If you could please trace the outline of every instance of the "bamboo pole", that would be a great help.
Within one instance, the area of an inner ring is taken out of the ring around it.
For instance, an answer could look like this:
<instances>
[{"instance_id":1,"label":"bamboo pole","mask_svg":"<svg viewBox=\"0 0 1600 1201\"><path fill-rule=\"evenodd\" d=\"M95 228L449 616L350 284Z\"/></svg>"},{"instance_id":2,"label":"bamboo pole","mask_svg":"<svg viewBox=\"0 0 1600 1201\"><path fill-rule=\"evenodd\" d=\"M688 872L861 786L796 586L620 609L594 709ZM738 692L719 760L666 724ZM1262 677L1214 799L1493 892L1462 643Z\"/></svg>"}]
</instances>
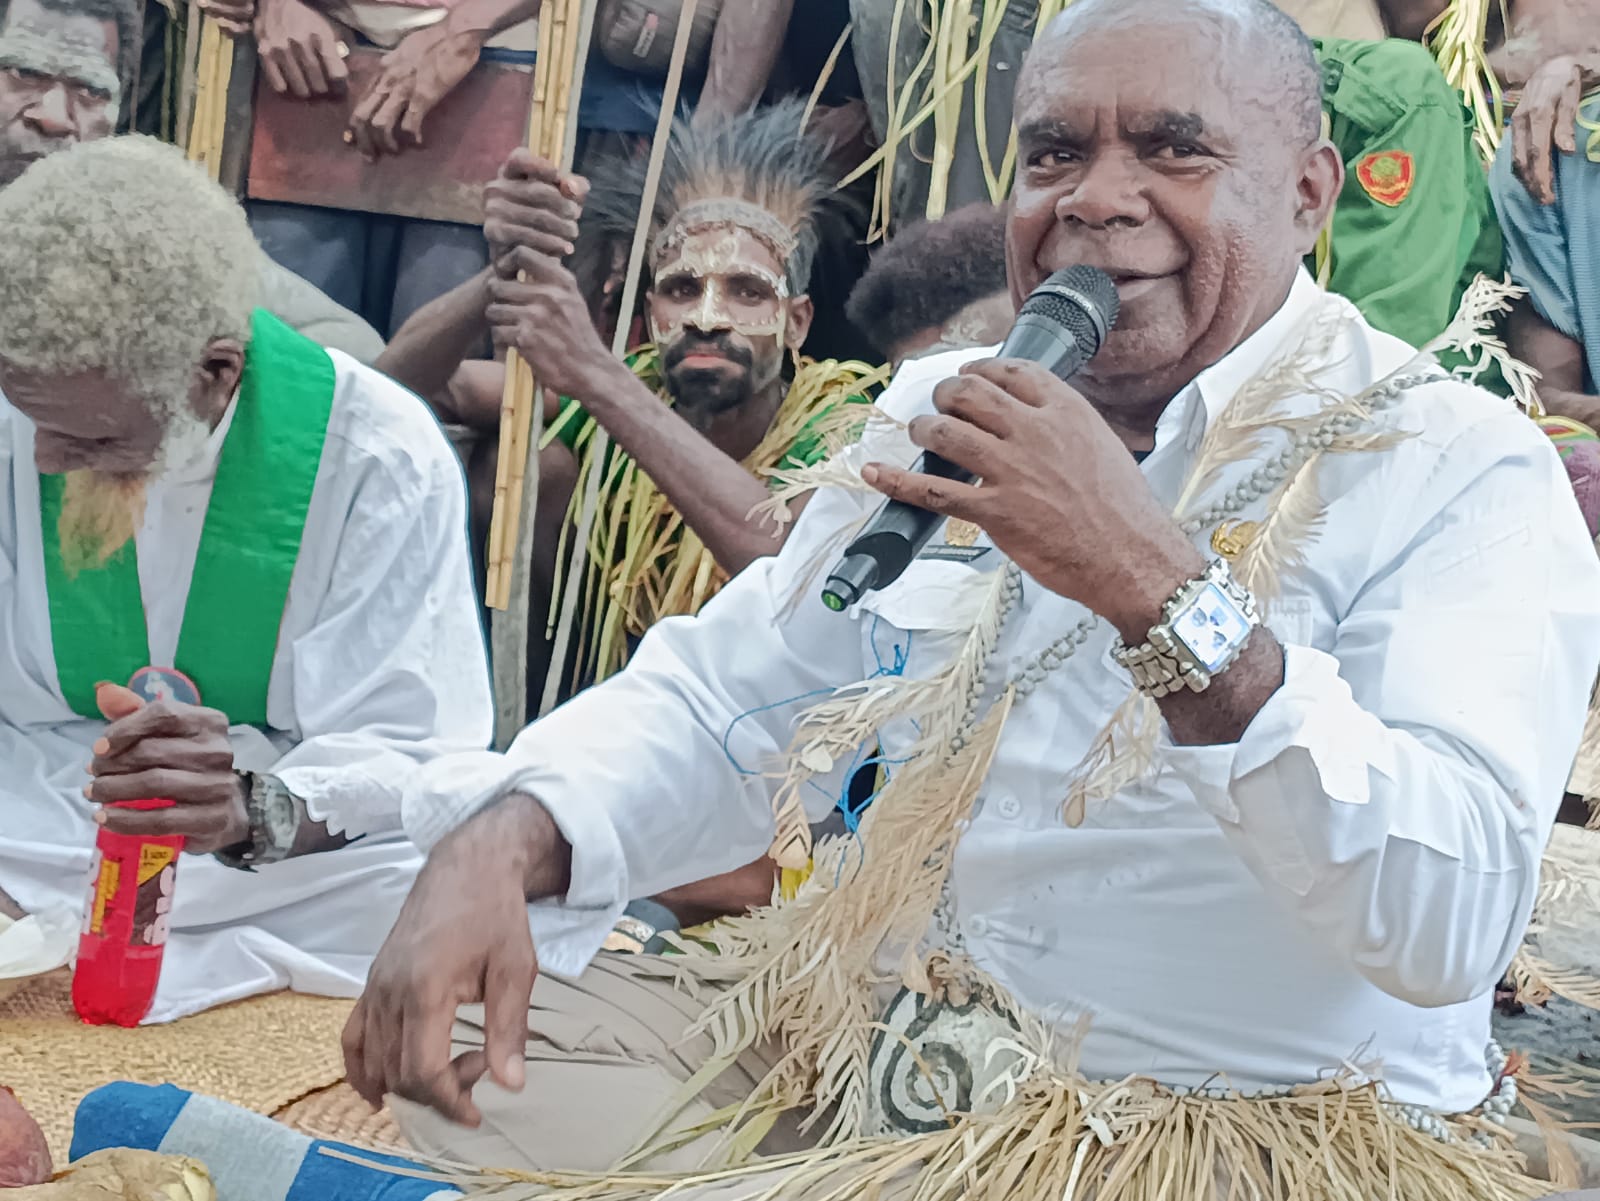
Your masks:
<instances>
[{"instance_id":1,"label":"bamboo pole","mask_svg":"<svg viewBox=\"0 0 1600 1201\"><path fill-rule=\"evenodd\" d=\"M201 33L194 115L187 150L189 160L203 165L213 181L220 181L229 89L233 65L234 43L211 18L205 16Z\"/></svg>"},{"instance_id":2,"label":"bamboo pole","mask_svg":"<svg viewBox=\"0 0 1600 1201\"><path fill-rule=\"evenodd\" d=\"M199 46L204 17L196 0L189 0L184 25L182 57L179 73L180 80L174 126L180 145L187 152L191 139L197 86Z\"/></svg>"},{"instance_id":3,"label":"bamboo pole","mask_svg":"<svg viewBox=\"0 0 1600 1201\"><path fill-rule=\"evenodd\" d=\"M527 660L530 631L530 571L538 494L539 446L543 420L543 394L528 364L513 350L507 354L493 517L487 554L489 573L488 599L491 606L491 654L496 705L496 745L504 750L523 727L527 713ZM539 47L528 127L528 145L533 151L557 162L563 172L571 170L576 151L579 103L593 29L595 0L548 0L540 18ZM571 20L573 8L579 13L576 23Z\"/></svg>"},{"instance_id":4,"label":"bamboo pole","mask_svg":"<svg viewBox=\"0 0 1600 1201\"><path fill-rule=\"evenodd\" d=\"M681 88L685 62L698 0L685 0L679 15L672 56L654 136L640 208L631 248L613 351L619 358L625 355L661 174ZM609 439L605 430L597 422L589 452L596 467L589 472L559 614L559 620L540 713L548 712L556 704L581 592L590 535L598 509L602 471Z\"/></svg>"}]
</instances>

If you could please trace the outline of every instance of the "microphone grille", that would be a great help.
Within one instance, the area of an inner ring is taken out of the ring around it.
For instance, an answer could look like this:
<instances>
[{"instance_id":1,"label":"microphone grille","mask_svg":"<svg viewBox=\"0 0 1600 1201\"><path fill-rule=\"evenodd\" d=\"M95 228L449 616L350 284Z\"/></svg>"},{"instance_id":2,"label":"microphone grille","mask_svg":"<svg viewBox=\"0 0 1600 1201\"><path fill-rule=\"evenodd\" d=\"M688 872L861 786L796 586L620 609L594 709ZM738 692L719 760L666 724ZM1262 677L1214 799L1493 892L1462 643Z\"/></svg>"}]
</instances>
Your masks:
<instances>
[{"instance_id":1,"label":"microphone grille","mask_svg":"<svg viewBox=\"0 0 1600 1201\"><path fill-rule=\"evenodd\" d=\"M1114 283L1106 273L1095 267L1080 264L1057 271L1031 293L1021 306L1019 316L1034 315L1064 327L1089 357L1094 354L1117 319L1119 300Z\"/></svg>"}]
</instances>

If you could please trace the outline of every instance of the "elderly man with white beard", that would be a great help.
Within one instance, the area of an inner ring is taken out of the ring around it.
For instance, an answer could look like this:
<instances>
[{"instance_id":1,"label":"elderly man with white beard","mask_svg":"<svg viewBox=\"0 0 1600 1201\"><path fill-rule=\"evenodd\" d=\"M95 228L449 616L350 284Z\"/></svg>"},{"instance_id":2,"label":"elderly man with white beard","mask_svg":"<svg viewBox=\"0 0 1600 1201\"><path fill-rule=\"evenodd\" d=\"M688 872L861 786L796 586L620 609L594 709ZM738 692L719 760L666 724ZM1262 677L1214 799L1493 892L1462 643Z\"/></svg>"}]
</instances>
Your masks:
<instances>
[{"instance_id":1,"label":"elderly man with white beard","mask_svg":"<svg viewBox=\"0 0 1600 1201\"><path fill-rule=\"evenodd\" d=\"M0 546L0 906L14 915L83 904L97 829L186 836L161 984L147 1021L160 1021L275 988L354 996L409 887L420 859L399 830L399 784L433 756L486 746L493 712L467 548L464 481L452 451L424 406L398 386L339 352L323 350L255 306L257 249L241 208L170 147L127 137L81 145L36 163L0 196ZM176 803L139 813L112 805L151 796Z\"/></svg>"}]
</instances>

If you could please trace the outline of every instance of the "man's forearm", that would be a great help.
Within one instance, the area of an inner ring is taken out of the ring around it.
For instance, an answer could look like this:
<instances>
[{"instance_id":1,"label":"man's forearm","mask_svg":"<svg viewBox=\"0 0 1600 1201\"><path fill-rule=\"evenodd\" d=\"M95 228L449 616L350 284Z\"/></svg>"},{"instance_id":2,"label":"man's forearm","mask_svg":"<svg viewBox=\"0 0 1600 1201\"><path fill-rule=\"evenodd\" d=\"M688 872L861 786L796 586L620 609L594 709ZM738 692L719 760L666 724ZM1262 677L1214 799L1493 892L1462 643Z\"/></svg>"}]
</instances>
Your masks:
<instances>
[{"instance_id":1,"label":"man's forearm","mask_svg":"<svg viewBox=\"0 0 1600 1201\"><path fill-rule=\"evenodd\" d=\"M486 269L415 312L396 333L374 367L423 397L442 419L451 420L449 386L453 374L464 360L477 357L490 331L484 314L490 301L487 289L492 269Z\"/></svg>"},{"instance_id":2,"label":"man's forearm","mask_svg":"<svg viewBox=\"0 0 1600 1201\"><path fill-rule=\"evenodd\" d=\"M749 519L750 511L768 497L767 487L736 461L726 456L654 395L619 361L615 360L577 400L618 445L639 464L711 552L719 566L732 576L758 558L778 552L783 536Z\"/></svg>"},{"instance_id":3,"label":"man's forearm","mask_svg":"<svg viewBox=\"0 0 1600 1201\"><path fill-rule=\"evenodd\" d=\"M1206 691L1197 693L1184 689L1161 699L1160 708L1176 744L1198 746L1229 745L1239 742L1259 711L1284 683L1284 650L1268 628L1258 627L1234 663L1212 680Z\"/></svg>"},{"instance_id":4,"label":"man's forearm","mask_svg":"<svg viewBox=\"0 0 1600 1201\"><path fill-rule=\"evenodd\" d=\"M697 117L724 117L740 114L754 106L764 92L781 48L795 0L725 0L715 29L706 79L696 112Z\"/></svg>"},{"instance_id":5,"label":"man's forearm","mask_svg":"<svg viewBox=\"0 0 1600 1201\"><path fill-rule=\"evenodd\" d=\"M451 8L447 20L452 31L485 33L485 39L537 16L541 8L542 0L462 0Z\"/></svg>"},{"instance_id":6,"label":"man's forearm","mask_svg":"<svg viewBox=\"0 0 1600 1201\"><path fill-rule=\"evenodd\" d=\"M18 921L27 916L26 911L8 894L0 888L0 915Z\"/></svg>"}]
</instances>

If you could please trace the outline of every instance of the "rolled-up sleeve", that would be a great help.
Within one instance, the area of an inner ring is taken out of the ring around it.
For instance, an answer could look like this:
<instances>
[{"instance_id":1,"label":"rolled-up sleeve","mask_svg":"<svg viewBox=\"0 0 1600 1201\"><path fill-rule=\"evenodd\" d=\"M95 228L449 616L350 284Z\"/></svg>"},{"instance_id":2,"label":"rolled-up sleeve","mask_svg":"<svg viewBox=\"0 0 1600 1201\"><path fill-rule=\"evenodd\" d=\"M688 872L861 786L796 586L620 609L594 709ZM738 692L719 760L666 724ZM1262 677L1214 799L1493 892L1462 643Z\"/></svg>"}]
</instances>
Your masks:
<instances>
[{"instance_id":1,"label":"rolled-up sleeve","mask_svg":"<svg viewBox=\"0 0 1600 1201\"><path fill-rule=\"evenodd\" d=\"M1535 899L1541 857L1577 746L1600 655L1600 568L1556 454L1526 419L1512 413L1478 424L1440 453L1422 484L1386 476L1368 482L1391 498L1372 537L1372 560L1328 650L1287 646L1284 682L1233 747L1204 748L1174 763L1258 880L1379 988L1418 1005L1444 1005L1480 995L1498 982L1519 943Z\"/></svg>"}]
</instances>

